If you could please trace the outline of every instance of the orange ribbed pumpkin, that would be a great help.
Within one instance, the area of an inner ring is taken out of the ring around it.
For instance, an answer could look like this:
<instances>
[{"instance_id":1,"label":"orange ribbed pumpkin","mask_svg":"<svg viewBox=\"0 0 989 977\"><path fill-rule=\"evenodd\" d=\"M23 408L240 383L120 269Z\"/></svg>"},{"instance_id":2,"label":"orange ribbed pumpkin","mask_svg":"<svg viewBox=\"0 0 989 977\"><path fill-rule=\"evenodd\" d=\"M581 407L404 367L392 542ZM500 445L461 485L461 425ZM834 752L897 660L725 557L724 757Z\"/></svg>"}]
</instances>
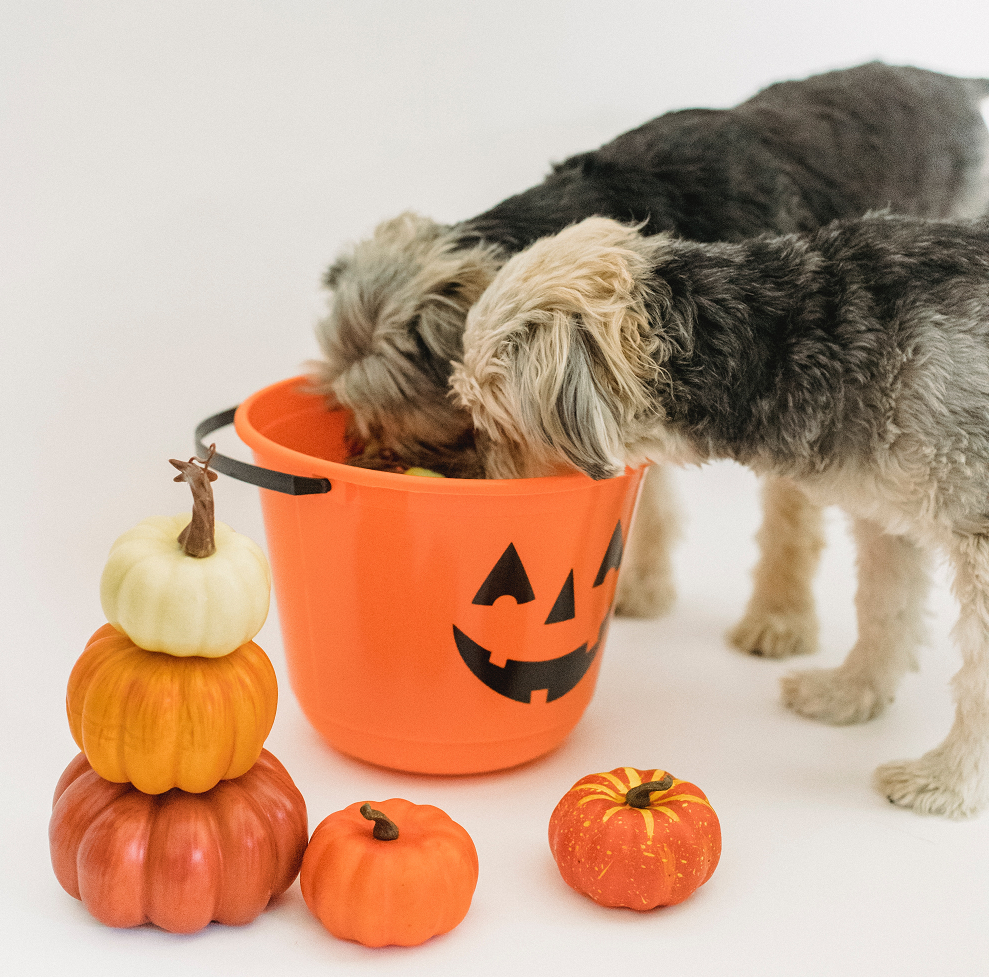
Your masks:
<instances>
[{"instance_id":1,"label":"orange ribbed pumpkin","mask_svg":"<svg viewBox=\"0 0 989 977\"><path fill-rule=\"evenodd\" d=\"M550 817L549 845L566 884L602 905L645 910L681 902L711 877L720 859L722 838L719 820L704 793L694 784L676 779L661 770L645 771L624 767L583 777L565 794Z\"/></svg>"},{"instance_id":2,"label":"orange ribbed pumpkin","mask_svg":"<svg viewBox=\"0 0 989 977\"><path fill-rule=\"evenodd\" d=\"M469 909L478 876L478 861L475 847L467 831L438 808L394 798L375 805L356 803L327 817L315 828L304 858L300 876L301 891L310 910L333 935L374 947L389 945L415 946L460 924Z\"/></svg>"},{"instance_id":3,"label":"orange ribbed pumpkin","mask_svg":"<svg viewBox=\"0 0 989 977\"><path fill-rule=\"evenodd\" d=\"M155 795L176 787L187 792L204 792L222 780L236 778L247 772L257 759L274 720L277 706L277 680L271 663L261 648L251 641L223 657L181 657L140 649L125 635L107 624L94 633L70 674L65 702L72 736L98 775L115 783L131 782L141 791Z\"/></svg>"},{"instance_id":4,"label":"orange ribbed pumpkin","mask_svg":"<svg viewBox=\"0 0 989 977\"><path fill-rule=\"evenodd\" d=\"M298 874L307 840L308 825L305 801L285 769L268 751L263 751L256 764L240 778L222 782L206 793L190 794L176 789L160 795L144 794L128 784L115 784L98 777L81 753L69 764L56 787L49 831L52 864L58 881L69 894L82 901L93 917L112 927L132 927L148 922L175 933L193 933L213 921L233 925L247 924L265 909L271 899L286 890Z\"/></svg>"}]
</instances>

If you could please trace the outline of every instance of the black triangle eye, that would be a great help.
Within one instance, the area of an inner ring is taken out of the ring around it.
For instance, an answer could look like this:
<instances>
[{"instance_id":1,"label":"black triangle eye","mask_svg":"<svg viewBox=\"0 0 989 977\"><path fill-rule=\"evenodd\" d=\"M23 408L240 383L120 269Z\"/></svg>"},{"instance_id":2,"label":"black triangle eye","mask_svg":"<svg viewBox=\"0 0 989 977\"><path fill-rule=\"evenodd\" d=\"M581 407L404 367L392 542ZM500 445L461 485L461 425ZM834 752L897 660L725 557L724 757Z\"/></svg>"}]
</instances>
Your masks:
<instances>
[{"instance_id":1,"label":"black triangle eye","mask_svg":"<svg viewBox=\"0 0 989 977\"><path fill-rule=\"evenodd\" d=\"M476 594L472 602L476 605L490 606L501 596L512 596L518 604L528 603L536 598L523 565L513 543L509 545L490 572Z\"/></svg>"},{"instance_id":2,"label":"black triangle eye","mask_svg":"<svg viewBox=\"0 0 989 977\"><path fill-rule=\"evenodd\" d=\"M551 610L549 615L544 623L549 624L575 619L574 572L571 570Z\"/></svg>"},{"instance_id":3,"label":"black triangle eye","mask_svg":"<svg viewBox=\"0 0 989 977\"><path fill-rule=\"evenodd\" d=\"M623 543L621 522L619 521L616 526L592 587L598 587L603 583L608 571L612 569L619 570L623 554Z\"/></svg>"}]
</instances>

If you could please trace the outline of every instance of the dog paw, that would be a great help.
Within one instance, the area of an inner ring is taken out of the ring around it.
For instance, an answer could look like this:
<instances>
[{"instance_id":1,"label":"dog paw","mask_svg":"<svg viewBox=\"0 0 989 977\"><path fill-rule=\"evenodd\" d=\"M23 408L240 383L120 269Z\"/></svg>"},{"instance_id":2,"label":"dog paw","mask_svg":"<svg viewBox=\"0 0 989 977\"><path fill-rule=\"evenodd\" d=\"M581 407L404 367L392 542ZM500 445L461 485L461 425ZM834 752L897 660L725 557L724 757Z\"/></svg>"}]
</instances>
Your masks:
<instances>
[{"instance_id":1,"label":"dog paw","mask_svg":"<svg viewBox=\"0 0 989 977\"><path fill-rule=\"evenodd\" d=\"M772 658L779 658L812 653L817 650L817 636L818 630L816 616L812 613L790 611L786 612L757 612L749 611L733 629L728 632L727 639L734 647L749 654Z\"/></svg>"},{"instance_id":2,"label":"dog paw","mask_svg":"<svg viewBox=\"0 0 989 977\"><path fill-rule=\"evenodd\" d=\"M895 805L913 810L918 813L937 815L954 818L963 818L975 815L986 806L986 798L980 794L973 784L952 771L951 765L944 763L936 749L916 760L891 762L881 766L875 771L874 782L876 789Z\"/></svg>"},{"instance_id":3,"label":"dog paw","mask_svg":"<svg viewBox=\"0 0 989 977\"><path fill-rule=\"evenodd\" d=\"M892 694L876 689L873 684L857 676L850 675L841 668L807 670L789 674L781 679L782 699L787 707L801 715L835 725L844 725L864 722L880 714L893 699Z\"/></svg>"},{"instance_id":4,"label":"dog paw","mask_svg":"<svg viewBox=\"0 0 989 977\"><path fill-rule=\"evenodd\" d=\"M665 615L672 610L676 597L676 588L671 574L647 573L637 572L634 567L623 568L619 578L615 599L615 613L619 616L633 618L655 618Z\"/></svg>"}]
</instances>

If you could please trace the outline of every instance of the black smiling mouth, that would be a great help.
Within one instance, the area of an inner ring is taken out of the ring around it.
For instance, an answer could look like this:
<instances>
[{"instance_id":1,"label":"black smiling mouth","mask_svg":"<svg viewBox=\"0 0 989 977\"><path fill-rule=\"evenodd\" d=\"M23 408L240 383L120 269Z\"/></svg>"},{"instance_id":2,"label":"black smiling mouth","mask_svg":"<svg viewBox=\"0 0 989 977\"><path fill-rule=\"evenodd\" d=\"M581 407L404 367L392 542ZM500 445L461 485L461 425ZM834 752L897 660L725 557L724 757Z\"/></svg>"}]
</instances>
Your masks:
<instances>
[{"instance_id":1,"label":"black smiling mouth","mask_svg":"<svg viewBox=\"0 0 989 977\"><path fill-rule=\"evenodd\" d=\"M586 642L573 651L555 658L541 661L522 661L508 659L503 667L491 664L491 653L453 625L454 638L461 657L472 673L488 687L499 694L518 702L529 704L535 691L546 690L546 702L554 701L572 690L584 676L592 665L605 635L611 612L610 605L599 628L596 642L589 649Z\"/></svg>"},{"instance_id":2,"label":"black smiling mouth","mask_svg":"<svg viewBox=\"0 0 989 977\"><path fill-rule=\"evenodd\" d=\"M573 689L589 670L604 640L613 604L613 597L604 614L595 643L589 648L586 642L571 652L552 659L537 661L506 660L504 667L491 664L492 654L453 624L453 635L461 658L473 674L491 690L517 702L531 704L533 692L546 690L546 703L560 698ZM535 600L535 594L515 546L510 543L487 576L472 601L473 605L491 606L500 598L509 596L519 605ZM619 571L623 553L622 523L619 519L612 534L592 586L596 588L602 585L611 570ZM574 572L572 568L544 624L548 625L575 619Z\"/></svg>"}]
</instances>

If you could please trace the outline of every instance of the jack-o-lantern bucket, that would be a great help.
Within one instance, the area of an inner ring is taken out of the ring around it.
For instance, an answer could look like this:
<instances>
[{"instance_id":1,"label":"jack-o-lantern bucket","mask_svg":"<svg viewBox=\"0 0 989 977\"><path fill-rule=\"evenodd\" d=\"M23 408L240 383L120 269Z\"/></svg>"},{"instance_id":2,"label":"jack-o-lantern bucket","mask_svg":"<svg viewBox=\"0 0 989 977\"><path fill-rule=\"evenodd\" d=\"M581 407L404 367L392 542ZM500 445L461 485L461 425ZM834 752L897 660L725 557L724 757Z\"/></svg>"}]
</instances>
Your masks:
<instances>
[{"instance_id":1,"label":"jack-o-lantern bucket","mask_svg":"<svg viewBox=\"0 0 989 977\"><path fill-rule=\"evenodd\" d=\"M258 468L217 454L213 464L218 470L260 486L263 517L291 685L309 721L334 748L368 762L409 772L455 774L489 771L524 763L557 747L577 723L592 696L610 619L619 566L644 470L628 471L622 477L596 482L582 475L520 480L442 479L363 469L344 464L346 411L332 410L297 377L262 389L239 406L200 423L196 441L233 420L238 435L252 450Z\"/></svg>"}]
</instances>

